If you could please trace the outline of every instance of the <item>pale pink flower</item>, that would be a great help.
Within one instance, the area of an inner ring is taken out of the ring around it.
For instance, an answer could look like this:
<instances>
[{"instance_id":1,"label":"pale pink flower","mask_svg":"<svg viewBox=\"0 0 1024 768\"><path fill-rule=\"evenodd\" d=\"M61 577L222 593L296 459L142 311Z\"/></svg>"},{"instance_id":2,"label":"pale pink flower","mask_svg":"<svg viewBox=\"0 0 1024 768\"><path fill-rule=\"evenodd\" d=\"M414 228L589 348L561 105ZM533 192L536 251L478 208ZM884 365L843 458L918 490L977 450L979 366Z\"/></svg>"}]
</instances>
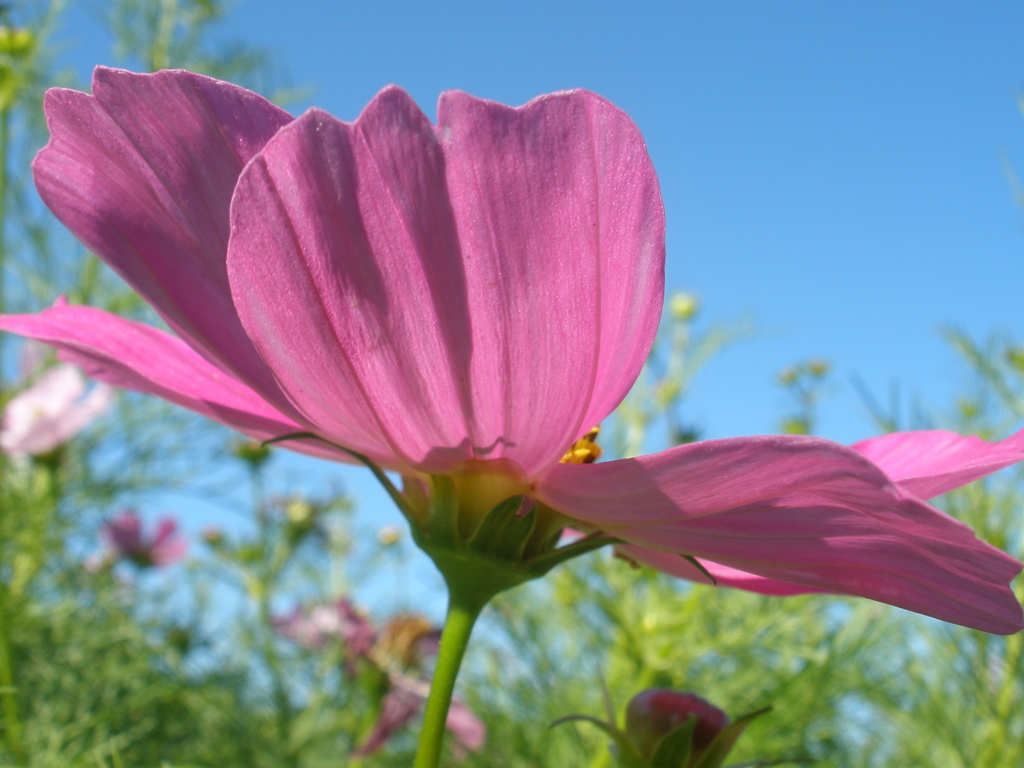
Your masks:
<instances>
[{"instance_id":1,"label":"pale pink flower","mask_svg":"<svg viewBox=\"0 0 1024 768\"><path fill-rule=\"evenodd\" d=\"M387 741L416 717L425 705L429 688L428 683L400 676L394 676L389 679L392 686L382 701L380 713L371 731L360 746L352 754L356 756L366 756L374 753L383 747ZM485 745L487 736L486 725L459 699L453 699L446 717L446 727L456 739L454 750L457 757L463 757L467 751L477 751Z\"/></svg>"},{"instance_id":2,"label":"pale pink flower","mask_svg":"<svg viewBox=\"0 0 1024 768\"><path fill-rule=\"evenodd\" d=\"M178 523L173 517L165 516L158 521L156 531L151 537L144 534L142 520L133 510L125 510L104 524L102 534L106 542L110 560L125 559L140 567L156 567L165 566L183 559L188 547L188 540L177 534Z\"/></svg>"},{"instance_id":3,"label":"pale pink flower","mask_svg":"<svg viewBox=\"0 0 1024 768\"><path fill-rule=\"evenodd\" d=\"M456 484L467 526L504 498L524 493L547 524L563 522L625 542L631 557L689 578L706 579L683 555L698 558L721 582L777 594L820 590L864 596L986 631L1011 634L1024 626L1010 583L1023 566L922 500L1024 459L1024 433L995 444L944 433L907 433L847 447L822 439L797 436L745 437L688 444L650 456L600 463L560 463L567 449L612 412L633 384L649 352L660 319L664 285L664 216L658 182L639 131L623 111L585 90L551 94L514 109L452 91L441 96L436 127L398 87L384 89L351 124L313 108L297 119L245 89L177 70L143 76L99 67L91 95L57 88L45 98L51 139L33 164L39 194L64 224L147 299L178 336L92 309L58 304L38 315L3 317L0 327L49 343L100 380L163 397L260 439L310 431L324 440L290 441L289 447L346 462L345 447L405 476L408 503L423 510L429 475L448 475Z\"/></svg>"},{"instance_id":4,"label":"pale pink flower","mask_svg":"<svg viewBox=\"0 0 1024 768\"><path fill-rule=\"evenodd\" d=\"M272 624L278 634L308 649L321 649L331 642L341 642L348 653L358 657L367 654L376 641L376 631L366 618L345 597L328 604L316 605L310 608L295 607L291 612L273 617Z\"/></svg>"},{"instance_id":5,"label":"pale pink flower","mask_svg":"<svg viewBox=\"0 0 1024 768\"><path fill-rule=\"evenodd\" d=\"M440 633L425 619L416 615L400 615L393 617L379 634L362 613L345 597L331 603L305 608L296 607L293 611L273 618L272 625L277 633L308 649L318 650L333 642L340 642L345 648L349 673L355 674L355 662L360 659L379 668L387 677L389 688L381 703L380 712L374 726L354 754L364 756L376 752L396 733L407 725L424 707L430 684L421 675L426 657L437 655ZM446 724L457 740L456 751L479 750L486 740L486 728L467 706L456 699L449 709Z\"/></svg>"},{"instance_id":6,"label":"pale pink flower","mask_svg":"<svg viewBox=\"0 0 1024 768\"><path fill-rule=\"evenodd\" d=\"M105 384L97 384L87 392L84 378L77 367L66 364L59 364L44 372L36 382L10 400L3 412L0 428L0 449L11 455L40 455L47 454L66 442L109 408L114 396L113 390Z\"/></svg>"}]
</instances>

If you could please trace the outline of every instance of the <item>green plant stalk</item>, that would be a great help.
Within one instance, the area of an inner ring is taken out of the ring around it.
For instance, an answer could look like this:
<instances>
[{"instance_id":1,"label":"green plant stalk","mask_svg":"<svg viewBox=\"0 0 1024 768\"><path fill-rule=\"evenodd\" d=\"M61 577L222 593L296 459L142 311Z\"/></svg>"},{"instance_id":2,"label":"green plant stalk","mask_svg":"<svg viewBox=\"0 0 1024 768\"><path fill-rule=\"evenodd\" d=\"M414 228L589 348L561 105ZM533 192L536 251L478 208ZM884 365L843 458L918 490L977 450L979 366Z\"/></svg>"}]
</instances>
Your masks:
<instances>
[{"instance_id":1,"label":"green plant stalk","mask_svg":"<svg viewBox=\"0 0 1024 768\"><path fill-rule=\"evenodd\" d=\"M280 741L285 751L285 759L288 766L297 766L298 758L291 741L294 712L290 702L280 661L275 645L272 629L271 600L273 589L288 558L288 553L276 548L256 573L257 593L252 595L256 600L259 619L257 642L270 675L271 696L276 712L276 727ZM270 537L269 524L265 514L261 513L261 503L263 496L263 473L257 466L249 472L250 490L254 515L259 524L259 542L264 546Z\"/></svg>"},{"instance_id":2,"label":"green plant stalk","mask_svg":"<svg viewBox=\"0 0 1024 768\"><path fill-rule=\"evenodd\" d=\"M10 105L0 106L0 314L6 312L5 292L6 294L5 275L7 264L6 220L7 215L8 165L7 158L9 146L10 118ZM4 381L2 365L3 357L2 351L3 335L0 335L0 392L4 387Z\"/></svg>"},{"instance_id":3,"label":"green plant stalk","mask_svg":"<svg viewBox=\"0 0 1024 768\"><path fill-rule=\"evenodd\" d=\"M9 618L6 602L6 588L0 584L0 692L0 701L3 707L6 740L17 764L27 765L27 756L22 739L21 725L17 705L15 682L13 676L12 652L9 634Z\"/></svg>"},{"instance_id":4,"label":"green plant stalk","mask_svg":"<svg viewBox=\"0 0 1024 768\"><path fill-rule=\"evenodd\" d=\"M276 711L276 723L279 737L285 748L288 765L295 765L296 761L291 744L292 707L289 700L279 659L275 649L271 629L272 624L269 600L269 585L263 584L259 604L259 610L261 626L260 631L262 635L261 649L264 655L271 678L272 695Z\"/></svg>"},{"instance_id":5,"label":"green plant stalk","mask_svg":"<svg viewBox=\"0 0 1024 768\"><path fill-rule=\"evenodd\" d=\"M155 72L169 67L175 27L178 20L178 0L162 0L159 6L159 19L152 46L149 52L149 70Z\"/></svg>"},{"instance_id":6,"label":"green plant stalk","mask_svg":"<svg viewBox=\"0 0 1024 768\"><path fill-rule=\"evenodd\" d=\"M652 687L657 677L657 671L651 666L645 665L640 662L639 666L642 672L634 687L639 691ZM609 749L605 749L596 753L590 763L590 768L608 768L612 765L613 755ZM618 726L618 722L614 723Z\"/></svg>"},{"instance_id":7,"label":"green plant stalk","mask_svg":"<svg viewBox=\"0 0 1024 768\"><path fill-rule=\"evenodd\" d=\"M1016 677L1024 651L1024 636L1019 633L1006 638L1003 680L999 690L995 705L995 710L1000 728L997 742L998 750L993 754L1004 754L1007 750L1009 723L1011 719L1014 707L1015 692L1020 684Z\"/></svg>"},{"instance_id":8,"label":"green plant stalk","mask_svg":"<svg viewBox=\"0 0 1024 768\"><path fill-rule=\"evenodd\" d=\"M268 568L260 573L257 600L260 623L260 645L271 679L271 694L276 712L276 724L279 738L284 748L287 766L296 766L299 762L291 741L294 712L290 701L272 631L271 600L272 591L288 556L278 552L274 553ZM268 539L267 522L259 510L259 499L262 492L262 474L256 469L251 478L256 516L260 523L260 540L265 543Z\"/></svg>"},{"instance_id":9,"label":"green plant stalk","mask_svg":"<svg viewBox=\"0 0 1024 768\"><path fill-rule=\"evenodd\" d=\"M28 764L22 739L13 672L13 662L9 631L10 617L7 604L6 586L0 583L0 684L2 707L4 714L6 740L17 764ZM7 191L8 186L7 157L9 143L10 105L0 106L0 313L5 312L5 278L7 247L6 241ZM0 337L0 390L3 390L2 351L2 337Z\"/></svg>"},{"instance_id":10,"label":"green plant stalk","mask_svg":"<svg viewBox=\"0 0 1024 768\"><path fill-rule=\"evenodd\" d=\"M449 604L433 678L427 703L414 768L439 768L447 717L456 680L476 620L490 596L483 598L470 589L465 590L449 585Z\"/></svg>"},{"instance_id":11,"label":"green plant stalk","mask_svg":"<svg viewBox=\"0 0 1024 768\"><path fill-rule=\"evenodd\" d=\"M356 745L364 745L377 722L381 713L383 701L388 691L390 683L387 673L373 664L366 666L360 674L360 684L365 690L372 687L373 705L364 712L356 729L356 737L354 741ZM350 758L347 768L358 768L364 764L363 756Z\"/></svg>"}]
</instances>

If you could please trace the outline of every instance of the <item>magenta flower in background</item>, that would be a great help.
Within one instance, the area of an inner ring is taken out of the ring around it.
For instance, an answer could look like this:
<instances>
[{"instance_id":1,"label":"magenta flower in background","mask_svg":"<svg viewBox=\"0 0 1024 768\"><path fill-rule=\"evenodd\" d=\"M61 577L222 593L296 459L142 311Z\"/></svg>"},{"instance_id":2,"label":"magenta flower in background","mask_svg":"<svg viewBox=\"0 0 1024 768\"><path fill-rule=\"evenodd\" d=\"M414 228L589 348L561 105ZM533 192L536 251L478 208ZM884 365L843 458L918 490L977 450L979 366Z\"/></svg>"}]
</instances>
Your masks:
<instances>
[{"instance_id":1,"label":"magenta flower in background","mask_svg":"<svg viewBox=\"0 0 1024 768\"><path fill-rule=\"evenodd\" d=\"M420 713L426 701L429 689L427 683L400 676L391 679L392 687L383 699L379 716L365 741L353 752L353 756L367 756L380 750L390 738L407 725ZM478 751L485 745L487 736L486 726L465 704L456 699L452 701L446 718L445 727L456 739L454 749L456 757L463 758L467 751Z\"/></svg>"},{"instance_id":2,"label":"magenta flower in background","mask_svg":"<svg viewBox=\"0 0 1024 768\"><path fill-rule=\"evenodd\" d=\"M514 109L452 91L441 96L436 127L398 87L384 89L351 124L314 109L296 119L249 91L182 71L143 75L98 68L91 95L56 88L46 95L51 140L33 164L39 194L62 222L152 304L178 336L91 308L58 304L38 315L0 317L0 327L50 344L102 381L166 398L260 440L304 431L319 436L285 445L345 462L353 450L405 477L404 497L415 526L425 519L437 476L451 478L459 504L459 533L468 537L494 504L522 493L536 512L537 532L517 557L543 550L565 524L623 542L628 556L690 579L707 580L690 556L723 583L775 594L820 590L863 596L990 632L1013 633L1024 627L1021 608L1009 586L1022 564L977 539L968 528L923 501L1024 458L1024 433L995 444L947 433L906 433L845 447L823 439L794 436L736 437L681 446L650 456L602 463L562 463L569 446L586 462L589 443L576 443L620 403L644 364L659 322L664 290L664 216L658 182L639 131L625 114L595 94L579 91L551 94Z\"/></svg>"},{"instance_id":3,"label":"magenta flower in background","mask_svg":"<svg viewBox=\"0 0 1024 768\"><path fill-rule=\"evenodd\" d=\"M289 613L273 617L272 624L277 633L305 648L314 650L322 648L331 642L341 642L350 654L360 656L367 654L376 642L376 632L368 620L344 597L332 603L314 606L307 609L298 606Z\"/></svg>"},{"instance_id":4,"label":"magenta flower in background","mask_svg":"<svg viewBox=\"0 0 1024 768\"><path fill-rule=\"evenodd\" d=\"M0 449L11 455L43 455L52 451L67 441L108 410L114 397L113 389L104 384L96 384L87 394L84 377L76 366L59 364L44 372L36 382L12 398L4 409L0 426Z\"/></svg>"},{"instance_id":5,"label":"magenta flower in background","mask_svg":"<svg viewBox=\"0 0 1024 768\"><path fill-rule=\"evenodd\" d=\"M177 534L178 523L173 517L165 516L158 521L156 530L151 538L144 535L142 519L133 510L125 510L104 524L102 531L102 535L107 545L110 561L121 559L127 560L140 567L158 567L172 564L183 559L188 547L188 540Z\"/></svg>"},{"instance_id":6,"label":"magenta flower in background","mask_svg":"<svg viewBox=\"0 0 1024 768\"><path fill-rule=\"evenodd\" d=\"M365 616L345 597L336 601L307 608L297 607L290 612L273 618L272 625L278 634L310 650L320 650L332 642L341 642L346 654L346 669L351 676L356 674L355 662L360 660L375 666L387 677L388 689L381 703L378 719L353 755L367 756L381 749L391 737L411 722L422 711L430 686L422 673L426 658L437 655L440 632L421 616L401 614L392 618L379 633ZM448 712L446 726L456 739L456 754L479 750L486 741L486 727L466 705L455 699Z\"/></svg>"}]
</instances>

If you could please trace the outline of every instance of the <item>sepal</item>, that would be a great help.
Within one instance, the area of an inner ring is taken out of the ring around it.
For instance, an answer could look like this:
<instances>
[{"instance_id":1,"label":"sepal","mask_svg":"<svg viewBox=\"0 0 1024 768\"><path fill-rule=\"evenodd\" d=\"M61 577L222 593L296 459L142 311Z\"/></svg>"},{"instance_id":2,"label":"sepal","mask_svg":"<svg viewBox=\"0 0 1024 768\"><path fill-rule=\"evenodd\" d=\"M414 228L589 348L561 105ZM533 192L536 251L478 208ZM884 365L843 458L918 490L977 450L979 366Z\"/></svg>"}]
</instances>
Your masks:
<instances>
[{"instance_id":1,"label":"sepal","mask_svg":"<svg viewBox=\"0 0 1024 768\"><path fill-rule=\"evenodd\" d=\"M339 449L370 469L408 521L414 541L433 560L451 590L458 591L460 598L482 607L496 594L544 575L560 563L618 541L602 532L594 533L565 546L557 546L563 520L553 511L526 499L522 493L514 493L502 499L501 491L516 485L516 481L504 476L488 490L493 495L496 487L499 501L479 517L479 511L472 508L475 500L462 498L458 483L449 475L431 475L429 479L430 493L424 511L421 498L408 497L397 489L381 467L365 455L331 442L311 431L284 434L263 442L264 447L288 440L316 440ZM524 514L523 504L532 504ZM547 517L541 519L542 509Z\"/></svg>"},{"instance_id":2,"label":"sepal","mask_svg":"<svg viewBox=\"0 0 1024 768\"><path fill-rule=\"evenodd\" d=\"M649 763L650 768L682 768L688 764L692 752L694 732L698 722L697 716L691 716L688 720L664 736L658 744Z\"/></svg>"},{"instance_id":3,"label":"sepal","mask_svg":"<svg viewBox=\"0 0 1024 768\"><path fill-rule=\"evenodd\" d=\"M691 768L720 768L738 740L754 720L772 710L770 706L746 714L738 718L719 733L708 747L701 757Z\"/></svg>"},{"instance_id":4,"label":"sepal","mask_svg":"<svg viewBox=\"0 0 1024 768\"><path fill-rule=\"evenodd\" d=\"M615 747L615 751L621 768L646 768L646 765L637 750L627 736L613 724L594 717L583 715L568 715L554 721L550 724L549 729L568 722L587 722L596 726L612 738Z\"/></svg>"},{"instance_id":5,"label":"sepal","mask_svg":"<svg viewBox=\"0 0 1024 768\"><path fill-rule=\"evenodd\" d=\"M720 768L739 739L754 720L772 709L768 707L743 715L731 723L725 712L693 693L660 688L651 688L640 692L632 698L627 708L624 729L616 725L616 715L610 700L606 695L607 721L584 715L571 715L555 720L550 728L568 722L586 722L598 727L612 738L613 744L609 746L621 768ZM756 768L807 761L784 759L772 761L753 761L730 768Z\"/></svg>"},{"instance_id":6,"label":"sepal","mask_svg":"<svg viewBox=\"0 0 1024 768\"><path fill-rule=\"evenodd\" d=\"M429 501L429 509L426 525L426 536L437 545L447 545L452 546L457 542L459 534L458 524L459 518L459 507L455 487L450 477L439 475L430 477L431 490Z\"/></svg>"},{"instance_id":7,"label":"sepal","mask_svg":"<svg viewBox=\"0 0 1024 768\"><path fill-rule=\"evenodd\" d=\"M533 507L525 514L520 514L523 506L524 498L521 494L505 500L493 508L483 519L467 543L471 549L483 555L489 555L499 560L519 561L522 557L535 528L537 516Z\"/></svg>"}]
</instances>

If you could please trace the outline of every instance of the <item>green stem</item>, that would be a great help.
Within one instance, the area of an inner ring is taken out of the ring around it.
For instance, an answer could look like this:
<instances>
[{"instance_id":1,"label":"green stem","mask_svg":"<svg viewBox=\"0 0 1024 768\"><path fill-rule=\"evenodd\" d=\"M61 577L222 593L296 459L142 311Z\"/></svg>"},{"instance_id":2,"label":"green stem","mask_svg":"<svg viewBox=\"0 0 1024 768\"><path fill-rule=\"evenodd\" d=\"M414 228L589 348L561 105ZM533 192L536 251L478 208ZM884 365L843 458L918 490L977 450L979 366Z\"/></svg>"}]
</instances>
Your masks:
<instances>
[{"instance_id":1,"label":"green stem","mask_svg":"<svg viewBox=\"0 0 1024 768\"><path fill-rule=\"evenodd\" d=\"M24 748L17 704L15 682L13 676L12 652L9 635L10 617L7 610L5 588L0 584L0 701L3 709L6 740L17 764L27 765L27 755Z\"/></svg>"},{"instance_id":2,"label":"green stem","mask_svg":"<svg viewBox=\"0 0 1024 768\"><path fill-rule=\"evenodd\" d=\"M261 616L263 623L261 630L264 634L262 648L271 678L271 691L276 711L276 723L279 739L284 751L286 765L291 766L297 765L297 756L294 750L291 737L293 712L282 672L280 661L274 648L274 642L270 634L270 614L268 609L261 605Z\"/></svg>"},{"instance_id":3,"label":"green stem","mask_svg":"<svg viewBox=\"0 0 1024 768\"><path fill-rule=\"evenodd\" d=\"M176 23L178 19L178 5L177 0L161 0L159 11L159 17L152 46L150 50L149 63L149 71L154 72L170 67L171 50Z\"/></svg>"},{"instance_id":4,"label":"green stem","mask_svg":"<svg viewBox=\"0 0 1024 768\"><path fill-rule=\"evenodd\" d=\"M438 768L448 712L457 676L475 623L483 607L489 599L473 593L466 593L449 585L449 605L435 670L425 711L423 726L414 768Z\"/></svg>"},{"instance_id":5,"label":"green stem","mask_svg":"<svg viewBox=\"0 0 1024 768\"><path fill-rule=\"evenodd\" d=\"M0 108L0 315L7 311L5 299L5 272L7 264L6 222L8 211L7 205L8 187L8 168L7 157L9 145L10 115L10 107L5 105ZM2 365L0 365L0 391L3 387ZM3 360L2 351L2 335L0 335L0 364Z\"/></svg>"},{"instance_id":6,"label":"green stem","mask_svg":"<svg viewBox=\"0 0 1024 768\"><path fill-rule=\"evenodd\" d=\"M279 655L276 648L271 611L271 599L274 588L287 561L288 553L276 548L270 551L270 557L263 557L263 568L259 569L256 596L260 623L258 640L270 677L271 695L276 711L276 723L279 739L283 749L286 766L297 766L298 758L292 744L292 728L294 713L289 697ZM258 540L264 548L272 538L271 526L266 511L262 506L263 498L263 472L257 467L250 472L250 486L254 515L258 523Z\"/></svg>"},{"instance_id":7,"label":"green stem","mask_svg":"<svg viewBox=\"0 0 1024 768\"><path fill-rule=\"evenodd\" d=\"M996 749L990 752L994 755L1001 755L1006 753L1011 719L1015 704L1015 691L1019 690L1019 668L1024 650L1024 638L1020 633L1006 638L1005 642L1003 679L995 704L995 709L1000 727L995 742Z\"/></svg>"},{"instance_id":8,"label":"green stem","mask_svg":"<svg viewBox=\"0 0 1024 768\"><path fill-rule=\"evenodd\" d=\"M609 749L605 749L596 753L589 764L590 768L608 768L612 765L613 759L613 754ZM634 686L638 690L643 690L653 686L657 678L657 672L652 668L646 668ZM610 720L618 726L619 725L614 718Z\"/></svg>"}]
</instances>

